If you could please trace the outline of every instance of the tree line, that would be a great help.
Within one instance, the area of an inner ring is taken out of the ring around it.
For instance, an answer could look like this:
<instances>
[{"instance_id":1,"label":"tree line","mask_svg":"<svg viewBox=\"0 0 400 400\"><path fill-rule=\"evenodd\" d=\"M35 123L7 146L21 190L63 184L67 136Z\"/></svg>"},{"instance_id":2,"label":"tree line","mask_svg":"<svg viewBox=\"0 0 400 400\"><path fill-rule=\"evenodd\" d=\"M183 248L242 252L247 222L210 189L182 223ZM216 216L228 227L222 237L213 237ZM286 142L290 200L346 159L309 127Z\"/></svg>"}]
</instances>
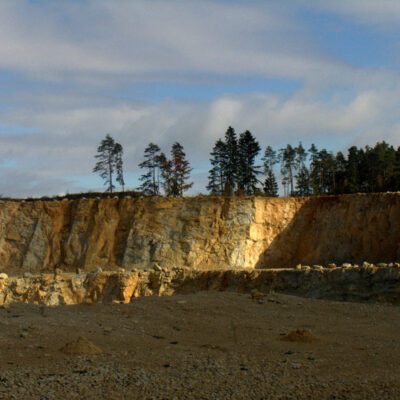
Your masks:
<instances>
[{"instance_id":1,"label":"tree line","mask_svg":"<svg viewBox=\"0 0 400 400\"><path fill-rule=\"evenodd\" d=\"M319 149L313 143L308 150L304 148L301 142L296 146L289 144L277 150L268 145L263 152L257 140L248 130L237 135L233 127L228 127L224 137L216 141L210 155L211 168L209 171L207 189L211 195L260 195L274 197L278 196L280 182L284 196L304 196L395 191L400 191L400 147L396 149L384 141L376 143L374 147L366 146L362 149L352 145L345 154L339 151L335 154L325 148ZM145 171L140 178L141 184L137 189L147 196L168 196L179 197L192 186L194 182L189 182L192 169L181 144L176 141L172 146L169 159L155 143L149 143L144 152L144 160L138 165ZM122 167L122 146L107 135L100 145L96 157L98 161L93 171L99 173L110 192L115 188L112 176L116 173L116 181L124 187Z\"/></svg>"},{"instance_id":2,"label":"tree line","mask_svg":"<svg viewBox=\"0 0 400 400\"><path fill-rule=\"evenodd\" d=\"M186 157L183 146L179 142L175 142L172 146L171 151L171 157L167 158L158 145L151 143L147 146L144 152L144 161L139 164L139 167L145 171L139 179L141 183L137 189L146 196L161 196L163 188L165 196L172 197L182 197L183 193L192 187L193 182L188 182L192 170ZM116 174L116 182L119 182L124 192L123 163L122 158L123 150L122 146L118 143L108 134L107 134L98 147L95 158L99 160L94 167L93 172L98 173L103 180L106 187L106 192L112 193L115 188L113 178L115 172Z\"/></svg>"}]
</instances>

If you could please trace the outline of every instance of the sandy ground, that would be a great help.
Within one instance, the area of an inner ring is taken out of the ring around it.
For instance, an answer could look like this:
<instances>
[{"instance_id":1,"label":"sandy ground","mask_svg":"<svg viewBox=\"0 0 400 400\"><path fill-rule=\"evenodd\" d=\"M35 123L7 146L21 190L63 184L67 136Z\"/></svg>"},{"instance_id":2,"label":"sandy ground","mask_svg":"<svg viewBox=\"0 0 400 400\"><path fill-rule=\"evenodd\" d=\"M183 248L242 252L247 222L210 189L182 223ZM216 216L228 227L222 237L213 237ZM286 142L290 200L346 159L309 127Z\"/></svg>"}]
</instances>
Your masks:
<instances>
[{"instance_id":1,"label":"sandy ground","mask_svg":"<svg viewBox=\"0 0 400 400\"><path fill-rule=\"evenodd\" d=\"M196 294L167 297L142 297L129 304L63 306L51 308L16 303L6 308L0 308L0 399L400 399L400 306L361 304L306 299L283 295L269 295L261 305L248 295L224 292L201 292ZM303 329L314 340L304 341L285 341L286 335L297 329ZM59 349L84 353L93 350L96 345L102 354L66 354ZM82 339L79 347L73 345L81 337L93 343L93 347Z\"/></svg>"}]
</instances>

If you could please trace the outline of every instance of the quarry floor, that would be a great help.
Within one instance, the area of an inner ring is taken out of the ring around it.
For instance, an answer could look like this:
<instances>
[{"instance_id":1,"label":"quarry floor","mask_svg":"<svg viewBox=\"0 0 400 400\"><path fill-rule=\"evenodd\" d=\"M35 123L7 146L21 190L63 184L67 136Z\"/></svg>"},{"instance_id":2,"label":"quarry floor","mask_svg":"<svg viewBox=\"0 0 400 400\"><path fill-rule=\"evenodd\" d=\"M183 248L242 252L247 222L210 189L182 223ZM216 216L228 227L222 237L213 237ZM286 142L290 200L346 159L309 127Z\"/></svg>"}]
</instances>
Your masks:
<instances>
[{"instance_id":1,"label":"quarry floor","mask_svg":"<svg viewBox=\"0 0 400 400\"><path fill-rule=\"evenodd\" d=\"M139 297L129 304L106 304L48 307L16 303L0 309L0 399L400 399L400 306L351 303L309 299L277 294L267 295L261 304L248 294L224 292L200 292L195 294L158 297ZM102 355L69 355L59 350L66 344L74 341L83 336L102 350ZM284 341L285 335L296 329L306 329L317 339L310 342Z\"/></svg>"}]
</instances>

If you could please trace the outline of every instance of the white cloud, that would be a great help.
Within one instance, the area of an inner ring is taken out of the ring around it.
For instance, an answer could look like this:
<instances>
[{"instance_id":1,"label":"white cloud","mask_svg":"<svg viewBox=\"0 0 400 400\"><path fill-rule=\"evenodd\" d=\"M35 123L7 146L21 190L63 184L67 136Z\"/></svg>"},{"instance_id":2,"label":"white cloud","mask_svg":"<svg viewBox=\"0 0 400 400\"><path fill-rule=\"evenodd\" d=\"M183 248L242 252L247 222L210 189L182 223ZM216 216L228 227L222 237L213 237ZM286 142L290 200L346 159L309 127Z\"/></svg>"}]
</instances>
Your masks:
<instances>
[{"instance_id":1,"label":"white cloud","mask_svg":"<svg viewBox=\"0 0 400 400\"><path fill-rule=\"evenodd\" d=\"M0 69L16 70L41 79L108 85L112 82L163 80L198 80L200 75L218 77L247 76L251 74L267 77L276 77L322 83L365 83L366 81L392 79L391 75L398 73L369 69L364 71L353 67L321 50L302 24L296 18L290 5L277 7L273 2L259 2L239 3L208 1L189 2L180 0L128 1L88 1L76 3L37 3L4 1L0 3Z\"/></svg>"},{"instance_id":2,"label":"white cloud","mask_svg":"<svg viewBox=\"0 0 400 400\"><path fill-rule=\"evenodd\" d=\"M158 143L167 154L174 140L182 143L200 179L204 182L204 173L208 168L209 153L216 139L223 136L229 124L238 131L251 130L264 147L267 143L277 147L302 140L318 141L321 146L330 146L333 137L337 147L348 143L363 144L385 139L398 146L400 93L398 72L384 67L378 68L355 67L328 53L295 13L310 4L318 10L345 15L360 22L374 24L373 15L382 26L400 18L399 3L388 0L381 9L382 3L368 0L336 1L251 2L160 0L127 2L123 1L88 0L80 2L52 2L0 1L0 80L2 70L18 72L25 82L10 89L0 90L0 124L32 129L38 133L0 133L0 158L3 162L3 178L0 184L0 194L35 195L82 189L82 177L92 171L97 145L107 132L124 145L126 170L135 176L145 147L151 141ZM201 101L175 100L141 101L131 93L132 100L123 98L119 91L137 82L206 82L210 84L260 77L299 81L304 86L292 94L286 96L259 89L255 92L236 95L221 95Z\"/></svg>"}]
</instances>

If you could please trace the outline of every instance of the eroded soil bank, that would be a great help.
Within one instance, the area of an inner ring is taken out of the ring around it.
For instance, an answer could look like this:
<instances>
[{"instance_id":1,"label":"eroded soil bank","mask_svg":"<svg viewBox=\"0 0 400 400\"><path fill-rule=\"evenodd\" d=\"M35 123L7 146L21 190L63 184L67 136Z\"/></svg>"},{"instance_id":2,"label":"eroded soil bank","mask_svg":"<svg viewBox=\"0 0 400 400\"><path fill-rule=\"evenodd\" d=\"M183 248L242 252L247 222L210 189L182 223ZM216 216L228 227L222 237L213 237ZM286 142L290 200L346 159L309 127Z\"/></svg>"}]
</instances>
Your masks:
<instances>
[{"instance_id":1,"label":"eroded soil bank","mask_svg":"<svg viewBox=\"0 0 400 400\"><path fill-rule=\"evenodd\" d=\"M296 269L236 270L220 270L204 271L187 268L175 268L171 270L158 270L143 272L110 271L75 274L67 273L33 275L27 274L23 277L7 277L3 274L0 280L0 305L21 302L47 305L52 306L65 304L128 303L141 296L158 296L195 293L201 291L225 291L242 293L259 292L260 301L263 295L275 292L322 299L400 303L400 264L387 265L383 264L379 267L365 262L362 266L353 265L325 268L321 266L303 267Z\"/></svg>"},{"instance_id":2,"label":"eroded soil bank","mask_svg":"<svg viewBox=\"0 0 400 400\"><path fill-rule=\"evenodd\" d=\"M356 195L303 198L224 197L162 198L84 199L60 201L0 201L0 269L10 275L20 275L24 272L52 272L55 268L74 273L77 267L91 272L100 266L104 270L115 270L119 268L144 270L157 263L162 267L182 266L204 270L225 269L293 267L299 263L307 265L350 262L359 264L366 260L370 262L395 262L400 260L400 193L386 193L384 194Z\"/></svg>"}]
</instances>

